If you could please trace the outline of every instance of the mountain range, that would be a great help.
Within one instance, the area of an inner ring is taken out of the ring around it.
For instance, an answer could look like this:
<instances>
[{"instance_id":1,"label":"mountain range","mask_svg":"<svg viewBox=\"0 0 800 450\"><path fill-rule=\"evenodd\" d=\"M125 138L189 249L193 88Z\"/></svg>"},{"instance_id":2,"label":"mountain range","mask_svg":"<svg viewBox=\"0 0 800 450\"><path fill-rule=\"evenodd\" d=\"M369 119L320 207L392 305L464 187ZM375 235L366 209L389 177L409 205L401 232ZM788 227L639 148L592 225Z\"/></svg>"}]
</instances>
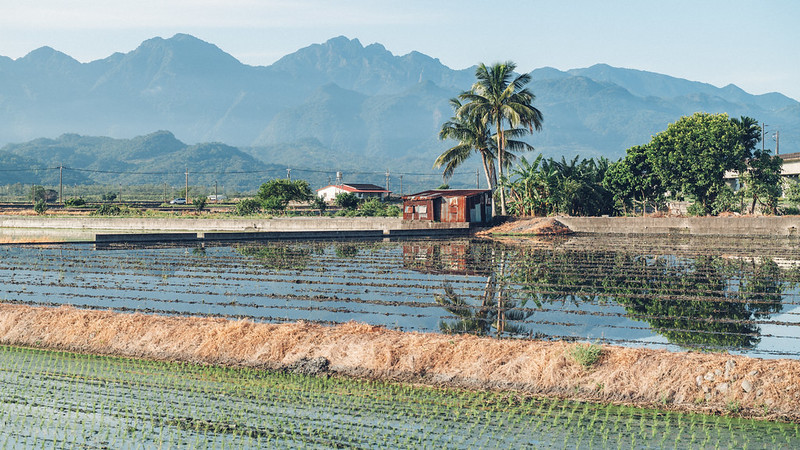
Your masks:
<instances>
[{"instance_id":1,"label":"mountain range","mask_svg":"<svg viewBox=\"0 0 800 450\"><path fill-rule=\"evenodd\" d=\"M439 127L453 114L447 100L472 86L475 68L452 70L433 57L414 52L398 57L379 44L363 46L358 40L339 37L298 50L269 66L247 66L214 45L182 33L168 39L152 38L129 53L116 53L104 59L83 63L47 46L16 60L0 56L0 146L0 161L8 165L50 166L70 164L78 169L132 172L175 170L234 172L237 166L261 170L307 169L321 184L338 169L347 172L349 181L384 180L374 172L404 173L410 189L414 180L429 187L440 182L431 166L436 156L453 143L438 140ZM781 153L800 151L800 102L778 93L751 95L733 85L720 87L654 73L599 64L586 68L563 71L547 67L533 70L530 87L544 116L543 130L531 136L528 142L547 156L620 158L629 147L643 143L681 117L699 111L753 117L780 132ZM76 180L102 182L109 177L101 172L75 172ZM456 183L474 183L477 161L469 163ZM133 182L144 178L134 174L120 178ZM97 148L116 148L109 156Z\"/></svg>"}]
</instances>

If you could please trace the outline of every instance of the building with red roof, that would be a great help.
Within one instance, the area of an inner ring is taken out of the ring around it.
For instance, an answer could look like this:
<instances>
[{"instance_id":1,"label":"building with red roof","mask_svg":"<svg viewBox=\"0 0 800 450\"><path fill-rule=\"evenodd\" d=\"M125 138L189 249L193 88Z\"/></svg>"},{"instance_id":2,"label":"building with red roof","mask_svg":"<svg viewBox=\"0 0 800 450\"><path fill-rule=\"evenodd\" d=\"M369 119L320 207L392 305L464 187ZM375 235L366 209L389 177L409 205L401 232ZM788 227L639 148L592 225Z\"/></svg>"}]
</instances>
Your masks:
<instances>
[{"instance_id":1,"label":"building with red roof","mask_svg":"<svg viewBox=\"0 0 800 450\"><path fill-rule=\"evenodd\" d=\"M370 199L375 198L382 200L390 194L390 191L382 187L373 184L353 183L344 183L336 185L329 185L317 190L317 195L321 197L326 201L330 202L334 200L336 196L342 193L351 193L360 199Z\"/></svg>"}]
</instances>

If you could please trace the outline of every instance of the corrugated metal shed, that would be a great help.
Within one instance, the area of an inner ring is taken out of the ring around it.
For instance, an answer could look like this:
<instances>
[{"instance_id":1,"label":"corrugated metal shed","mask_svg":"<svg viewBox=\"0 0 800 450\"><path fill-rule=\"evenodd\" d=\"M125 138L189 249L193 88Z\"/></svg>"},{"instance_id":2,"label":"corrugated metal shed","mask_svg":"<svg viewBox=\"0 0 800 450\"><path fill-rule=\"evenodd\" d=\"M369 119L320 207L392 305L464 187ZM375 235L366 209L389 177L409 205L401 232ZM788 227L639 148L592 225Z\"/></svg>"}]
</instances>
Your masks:
<instances>
[{"instance_id":1,"label":"corrugated metal shed","mask_svg":"<svg viewBox=\"0 0 800 450\"><path fill-rule=\"evenodd\" d=\"M425 191L403 197L403 220L424 220L440 222L464 222L481 224L490 222L492 218L491 211L491 191L478 189L456 189L438 190Z\"/></svg>"}]
</instances>

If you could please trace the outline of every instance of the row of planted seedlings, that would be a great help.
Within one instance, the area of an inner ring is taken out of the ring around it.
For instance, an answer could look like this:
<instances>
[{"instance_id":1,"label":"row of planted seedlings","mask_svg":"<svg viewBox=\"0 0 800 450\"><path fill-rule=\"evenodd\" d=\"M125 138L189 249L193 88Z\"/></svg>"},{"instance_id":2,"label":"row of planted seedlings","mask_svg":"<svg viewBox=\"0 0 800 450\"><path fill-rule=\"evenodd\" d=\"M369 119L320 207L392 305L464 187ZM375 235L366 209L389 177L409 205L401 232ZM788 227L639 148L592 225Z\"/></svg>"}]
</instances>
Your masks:
<instances>
[{"instance_id":1,"label":"row of planted seedlings","mask_svg":"<svg viewBox=\"0 0 800 450\"><path fill-rule=\"evenodd\" d=\"M577 250L569 246L509 246L461 240L452 242L354 243L276 243L205 249L166 248L91 252L84 247L35 249L3 254L3 259L16 269L7 273L6 301L40 304L74 303L78 306L171 314L206 314L279 321L303 319L329 323L354 319L401 328L411 319L419 329L570 338L579 337L569 331L582 327L587 315L608 319L606 342L627 343L626 332L651 327L676 344L745 349L758 344L758 326L771 323L767 316L797 304L794 291L798 276L796 265L782 270L769 256L727 258L689 253L640 254L626 251ZM767 248L774 257L792 258L775 247ZM632 319L621 325L613 322L622 317ZM796 249L787 244L788 254Z\"/></svg>"},{"instance_id":2,"label":"row of planted seedlings","mask_svg":"<svg viewBox=\"0 0 800 450\"><path fill-rule=\"evenodd\" d=\"M77 447L138 448L145 447L234 448L306 446L376 448L423 447L471 448L480 447L606 447L631 448L639 446L776 448L796 446L800 441L799 425L751 421L735 418L587 404L564 400L546 400L509 393L431 388L388 382L274 372L253 368L231 368L86 355L2 346L0 350L0 377L5 387L0 393L0 448Z\"/></svg>"}]
</instances>

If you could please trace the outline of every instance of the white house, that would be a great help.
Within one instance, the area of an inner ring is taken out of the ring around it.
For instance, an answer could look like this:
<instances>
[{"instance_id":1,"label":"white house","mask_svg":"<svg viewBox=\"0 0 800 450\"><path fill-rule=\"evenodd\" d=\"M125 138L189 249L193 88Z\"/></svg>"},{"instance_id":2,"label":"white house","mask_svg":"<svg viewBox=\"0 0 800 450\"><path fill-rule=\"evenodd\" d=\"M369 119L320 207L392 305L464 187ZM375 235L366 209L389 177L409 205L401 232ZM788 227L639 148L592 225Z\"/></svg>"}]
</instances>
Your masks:
<instances>
[{"instance_id":1,"label":"white house","mask_svg":"<svg viewBox=\"0 0 800 450\"><path fill-rule=\"evenodd\" d=\"M329 203L334 200L336 196L342 193L351 193L360 199L367 199L376 198L382 200L391 193L382 187L372 184L348 183L343 183L338 185L330 185L317 190L317 195Z\"/></svg>"}]
</instances>

